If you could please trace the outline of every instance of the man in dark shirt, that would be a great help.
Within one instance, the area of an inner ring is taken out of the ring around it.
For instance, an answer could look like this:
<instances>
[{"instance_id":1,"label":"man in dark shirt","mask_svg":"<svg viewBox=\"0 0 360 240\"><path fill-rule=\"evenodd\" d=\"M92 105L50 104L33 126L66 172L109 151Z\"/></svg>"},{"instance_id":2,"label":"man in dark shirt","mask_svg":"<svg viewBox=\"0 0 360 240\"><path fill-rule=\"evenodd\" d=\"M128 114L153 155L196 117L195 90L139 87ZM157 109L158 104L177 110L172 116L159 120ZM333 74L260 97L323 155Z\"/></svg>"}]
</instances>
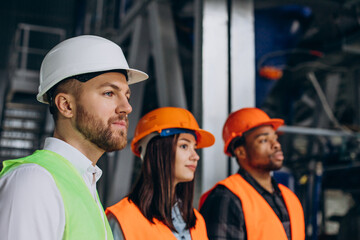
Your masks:
<instances>
[{"instance_id":1,"label":"man in dark shirt","mask_svg":"<svg viewBox=\"0 0 360 240\"><path fill-rule=\"evenodd\" d=\"M202 196L200 202L200 210L206 222L209 239L252 239L305 240L304 216L300 202L294 193L284 186L277 184L271 175L272 171L280 169L284 159L280 144L277 139L276 129L284 123L282 119L270 119L266 113L257 108L244 108L230 114L223 128L223 137L225 144L224 150L227 155L236 157L240 167L237 173L218 183L209 191Z\"/></svg>"}]
</instances>

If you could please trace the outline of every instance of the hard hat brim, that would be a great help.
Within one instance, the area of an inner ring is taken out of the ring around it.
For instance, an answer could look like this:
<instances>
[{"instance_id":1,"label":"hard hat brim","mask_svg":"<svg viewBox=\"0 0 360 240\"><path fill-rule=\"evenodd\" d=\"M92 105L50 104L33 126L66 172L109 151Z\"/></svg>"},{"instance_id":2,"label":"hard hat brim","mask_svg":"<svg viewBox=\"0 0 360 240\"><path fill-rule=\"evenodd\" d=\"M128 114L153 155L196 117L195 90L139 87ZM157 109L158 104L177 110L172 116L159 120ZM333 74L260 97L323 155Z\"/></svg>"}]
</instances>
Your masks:
<instances>
[{"instance_id":1,"label":"hard hat brim","mask_svg":"<svg viewBox=\"0 0 360 240\"><path fill-rule=\"evenodd\" d=\"M198 130L193 130L197 133L198 137L197 146L198 149L212 146L215 142L215 138L214 135L207 131L202 129L196 129Z\"/></svg>"},{"instance_id":2,"label":"hard hat brim","mask_svg":"<svg viewBox=\"0 0 360 240\"><path fill-rule=\"evenodd\" d=\"M128 70L127 68L128 76L128 83L129 85L143 81L149 78L149 77L146 73L139 70L134 69L130 68Z\"/></svg>"}]
</instances>

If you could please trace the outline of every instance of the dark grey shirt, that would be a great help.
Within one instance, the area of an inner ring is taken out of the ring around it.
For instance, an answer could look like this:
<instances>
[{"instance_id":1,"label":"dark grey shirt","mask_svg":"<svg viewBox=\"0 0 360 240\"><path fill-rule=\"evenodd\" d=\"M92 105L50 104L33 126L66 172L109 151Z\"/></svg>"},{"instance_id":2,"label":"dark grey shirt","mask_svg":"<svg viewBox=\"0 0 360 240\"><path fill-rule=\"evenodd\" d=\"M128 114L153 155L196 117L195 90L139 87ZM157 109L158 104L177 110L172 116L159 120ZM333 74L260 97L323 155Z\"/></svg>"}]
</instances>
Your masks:
<instances>
[{"instance_id":1,"label":"dark grey shirt","mask_svg":"<svg viewBox=\"0 0 360 240\"><path fill-rule=\"evenodd\" d=\"M245 222L241 202L239 198L223 185L218 185L210 194L204 203L200 211L204 218L206 223L208 236L210 240L221 240L225 239L238 240L247 240ZM237 172L251 185L252 185L267 202L279 218L283 225L288 238L290 240L291 236L290 221L287 209L278 185L274 179L271 180L275 191L271 194L258 184L256 180L248 173L245 170L241 169Z\"/></svg>"}]
</instances>

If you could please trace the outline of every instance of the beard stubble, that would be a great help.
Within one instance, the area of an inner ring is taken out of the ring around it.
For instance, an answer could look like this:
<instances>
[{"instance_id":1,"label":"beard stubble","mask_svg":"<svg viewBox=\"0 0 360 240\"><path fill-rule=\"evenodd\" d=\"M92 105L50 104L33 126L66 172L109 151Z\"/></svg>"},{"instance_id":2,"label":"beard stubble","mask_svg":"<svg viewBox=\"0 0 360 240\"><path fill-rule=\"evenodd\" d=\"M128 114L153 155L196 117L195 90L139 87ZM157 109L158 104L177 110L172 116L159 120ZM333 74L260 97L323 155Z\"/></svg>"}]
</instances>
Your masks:
<instances>
[{"instance_id":1,"label":"beard stubble","mask_svg":"<svg viewBox=\"0 0 360 240\"><path fill-rule=\"evenodd\" d=\"M106 152L110 152L120 150L124 148L127 143L127 139L128 119L125 113L116 117L113 117L108 120L107 124L104 124L100 119L89 112L85 110L83 106L79 105L77 111L76 128L86 139L105 151ZM120 129L113 131L111 129L111 124L119 120L126 120L126 131Z\"/></svg>"}]
</instances>

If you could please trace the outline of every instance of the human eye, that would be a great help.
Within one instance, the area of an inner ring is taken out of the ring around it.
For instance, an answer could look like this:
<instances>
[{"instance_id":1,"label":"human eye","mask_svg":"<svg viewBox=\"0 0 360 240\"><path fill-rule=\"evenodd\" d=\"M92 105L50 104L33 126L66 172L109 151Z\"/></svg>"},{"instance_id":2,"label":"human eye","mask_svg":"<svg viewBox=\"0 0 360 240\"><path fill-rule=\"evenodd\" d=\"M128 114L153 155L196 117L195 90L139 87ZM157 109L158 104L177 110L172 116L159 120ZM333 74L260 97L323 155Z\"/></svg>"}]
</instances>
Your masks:
<instances>
[{"instance_id":1,"label":"human eye","mask_svg":"<svg viewBox=\"0 0 360 240\"><path fill-rule=\"evenodd\" d=\"M187 149L188 147L188 145L186 144L181 144L178 146L182 149Z\"/></svg>"},{"instance_id":2,"label":"human eye","mask_svg":"<svg viewBox=\"0 0 360 240\"><path fill-rule=\"evenodd\" d=\"M265 143L269 140L267 138L263 137L264 138L260 138L259 141L261 143Z\"/></svg>"},{"instance_id":3,"label":"human eye","mask_svg":"<svg viewBox=\"0 0 360 240\"><path fill-rule=\"evenodd\" d=\"M104 94L105 96L112 97L114 94L114 92L112 91L105 91Z\"/></svg>"}]
</instances>

